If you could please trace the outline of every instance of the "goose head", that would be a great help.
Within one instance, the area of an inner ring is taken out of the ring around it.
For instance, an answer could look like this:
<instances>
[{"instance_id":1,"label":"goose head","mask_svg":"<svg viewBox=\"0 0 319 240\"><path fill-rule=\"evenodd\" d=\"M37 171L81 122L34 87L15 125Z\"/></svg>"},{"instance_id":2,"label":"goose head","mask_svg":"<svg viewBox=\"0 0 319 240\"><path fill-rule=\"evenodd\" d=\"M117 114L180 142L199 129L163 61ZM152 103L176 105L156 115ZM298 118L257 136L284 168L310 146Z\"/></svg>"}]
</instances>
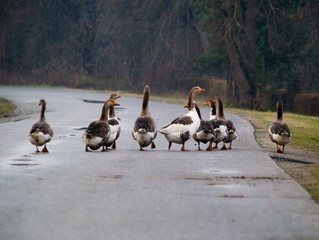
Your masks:
<instances>
[{"instance_id":1,"label":"goose head","mask_svg":"<svg viewBox=\"0 0 319 240\"><path fill-rule=\"evenodd\" d=\"M110 95L110 99L116 100L122 96L117 94L118 93L114 93Z\"/></svg>"},{"instance_id":2,"label":"goose head","mask_svg":"<svg viewBox=\"0 0 319 240\"><path fill-rule=\"evenodd\" d=\"M195 108L195 102L193 100L193 96L194 98L195 94L198 94L202 92L206 92L204 91L206 90L198 86L196 86L192 88L189 93L189 97L188 102L186 106L188 106L189 111L190 111Z\"/></svg>"}]
</instances>

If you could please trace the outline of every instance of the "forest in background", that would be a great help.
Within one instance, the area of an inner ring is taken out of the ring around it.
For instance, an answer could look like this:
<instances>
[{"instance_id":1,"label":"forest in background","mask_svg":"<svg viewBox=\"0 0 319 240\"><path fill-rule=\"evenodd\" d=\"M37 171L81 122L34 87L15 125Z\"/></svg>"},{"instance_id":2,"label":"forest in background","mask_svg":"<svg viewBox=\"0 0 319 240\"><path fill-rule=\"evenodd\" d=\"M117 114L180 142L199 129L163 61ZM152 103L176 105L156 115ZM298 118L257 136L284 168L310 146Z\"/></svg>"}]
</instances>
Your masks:
<instances>
[{"instance_id":1,"label":"forest in background","mask_svg":"<svg viewBox=\"0 0 319 240\"><path fill-rule=\"evenodd\" d=\"M319 2L315 0L242 0L151 0L147 1L135 0L2 0L0 4L0 84L39 84L83 88L122 90L140 93L145 84L150 84L153 92L157 94L172 93L186 93L193 85L200 85L206 88L210 95L222 95L230 105L246 108L262 110L273 109L274 103L279 97L283 99L287 110L316 115L319 101ZM308 105L308 112L303 112Z\"/></svg>"}]
</instances>

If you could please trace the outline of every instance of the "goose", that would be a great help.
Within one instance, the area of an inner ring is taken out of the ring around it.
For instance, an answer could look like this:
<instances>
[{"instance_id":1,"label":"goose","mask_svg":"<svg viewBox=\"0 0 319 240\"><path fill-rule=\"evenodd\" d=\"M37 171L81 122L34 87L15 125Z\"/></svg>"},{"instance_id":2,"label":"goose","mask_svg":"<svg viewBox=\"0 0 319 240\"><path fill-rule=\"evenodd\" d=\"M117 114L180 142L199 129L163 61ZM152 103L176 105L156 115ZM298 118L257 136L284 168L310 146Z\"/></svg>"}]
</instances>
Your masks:
<instances>
[{"instance_id":1,"label":"goose","mask_svg":"<svg viewBox=\"0 0 319 240\"><path fill-rule=\"evenodd\" d=\"M211 140L209 145L206 150L209 151L211 151L215 149L218 149L218 143L224 141L227 136L227 127L225 123L217 117L216 112L216 106L213 100L208 100L203 104L210 107L210 111L209 120L211 123L213 127L214 131L214 138ZM214 141L215 145L213 148L212 144Z\"/></svg>"},{"instance_id":2,"label":"goose","mask_svg":"<svg viewBox=\"0 0 319 240\"><path fill-rule=\"evenodd\" d=\"M149 105L150 89L149 85L145 85L143 95L142 110L140 114L136 120L133 127L132 136L134 140L138 143L140 147L140 151L143 151L145 147L149 146L151 143L151 149L157 148L156 147L154 141L157 135L157 128L155 120L152 117L150 113L148 105Z\"/></svg>"},{"instance_id":3,"label":"goose","mask_svg":"<svg viewBox=\"0 0 319 240\"><path fill-rule=\"evenodd\" d=\"M193 97L196 93L200 93L206 90L197 86L191 89L189 93L189 97L187 106L189 111L183 116L178 117L169 124L161 128L159 132L163 134L169 143L168 150L170 150L172 143L182 144L181 150L185 152L185 142L192 137L195 132L196 132L200 125L200 119L195 108L195 102L193 101Z\"/></svg>"},{"instance_id":4,"label":"goose","mask_svg":"<svg viewBox=\"0 0 319 240\"><path fill-rule=\"evenodd\" d=\"M205 144L208 142L211 142L215 135L212 123L210 121L204 120L202 119L200 110L197 104L195 102L195 108L200 119L200 125L197 131L193 134L193 138L198 144L198 148L199 152L201 150L200 145L201 142ZM205 149L208 150L209 150L209 148Z\"/></svg>"},{"instance_id":5,"label":"goose","mask_svg":"<svg viewBox=\"0 0 319 240\"><path fill-rule=\"evenodd\" d=\"M30 131L29 136L30 143L36 146L36 152L40 152L38 149L39 146L44 146L42 150L43 153L47 153L49 152L46 146L46 143L50 142L52 137L53 137L53 131L49 124L47 123L45 118L46 102L44 99L40 99L39 104L37 105L41 106L41 110L40 117L39 121L33 124Z\"/></svg>"},{"instance_id":6,"label":"goose","mask_svg":"<svg viewBox=\"0 0 319 240\"><path fill-rule=\"evenodd\" d=\"M115 110L113 105L112 104L109 108L108 122L110 129L110 135L107 146L105 147L111 147L113 150L116 149L116 140L119 138L121 130L121 127L119 119L115 116ZM113 93L112 95L111 93L110 99L116 100L121 97L121 96L115 93Z\"/></svg>"},{"instance_id":7,"label":"goose","mask_svg":"<svg viewBox=\"0 0 319 240\"><path fill-rule=\"evenodd\" d=\"M228 143L230 144L228 149L231 149L232 147L232 141L237 138L237 132L233 122L225 117L223 109L223 103L220 97L217 96L213 98L213 102L215 103L217 115L217 118L225 123L227 127L227 133L226 137L223 142L223 148L222 146L221 150L227 150L226 145L224 144Z\"/></svg>"},{"instance_id":8,"label":"goose","mask_svg":"<svg viewBox=\"0 0 319 240\"><path fill-rule=\"evenodd\" d=\"M106 100L103 106L100 119L95 121L91 122L88 127L85 131L82 136L82 139L85 144L85 151L90 152L89 148L92 150L96 150L100 148L102 145L102 151L106 151L105 146L108 145L108 141L110 134L110 127L108 123L108 111L111 106L117 106L119 105L116 100L111 99L107 99L109 100Z\"/></svg>"},{"instance_id":9,"label":"goose","mask_svg":"<svg viewBox=\"0 0 319 240\"><path fill-rule=\"evenodd\" d=\"M285 144L286 145L290 142L291 138L290 130L288 126L283 120L283 102L280 100L278 100L276 105L277 115L277 119L270 125L268 130L270 139L272 142L276 143L277 147L277 153L284 153ZM282 147L282 151L279 147L280 144Z\"/></svg>"}]
</instances>

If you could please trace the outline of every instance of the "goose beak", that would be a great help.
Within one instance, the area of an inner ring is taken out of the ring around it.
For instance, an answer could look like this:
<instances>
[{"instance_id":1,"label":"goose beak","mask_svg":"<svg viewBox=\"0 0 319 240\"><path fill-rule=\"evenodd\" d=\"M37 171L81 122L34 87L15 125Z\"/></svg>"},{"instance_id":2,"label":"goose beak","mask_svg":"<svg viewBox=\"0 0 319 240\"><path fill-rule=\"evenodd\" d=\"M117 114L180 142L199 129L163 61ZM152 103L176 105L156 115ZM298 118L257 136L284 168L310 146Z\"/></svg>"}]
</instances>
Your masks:
<instances>
[{"instance_id":1,"label":"goose beak","mask_svg":"<svg viewBox=\"0 0 319 240\"><path fill-rule=\"evenodd\" d=\"M205 89L199 87L199 93L204 92L205 92Z\"/></svg>"},{"instance_id":2,"label":"goose beak","mask_svg":"<svg viewBox=\"0 0 319 240\"><path fill-rule=\"evenodd\" d=\"M120 106L120 105L115 99L114 102L114 106Z\"/></svg>"}]
</instances>

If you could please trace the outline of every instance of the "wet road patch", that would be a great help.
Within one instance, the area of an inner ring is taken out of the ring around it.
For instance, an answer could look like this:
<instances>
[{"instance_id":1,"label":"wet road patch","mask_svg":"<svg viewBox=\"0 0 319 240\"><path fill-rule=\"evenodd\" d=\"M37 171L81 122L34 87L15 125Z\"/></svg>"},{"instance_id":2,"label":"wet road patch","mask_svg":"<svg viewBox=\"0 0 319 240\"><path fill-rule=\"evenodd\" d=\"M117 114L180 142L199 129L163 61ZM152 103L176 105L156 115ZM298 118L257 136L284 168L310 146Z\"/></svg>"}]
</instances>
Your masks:
<instances>
[{"instance_id":1,"label":"wet road patch","mask_svg":"<svg viewBox=\"0 0 319 240\"><path fill-rule=\"evenodd\" d=\"M31 167L40 165L39 163L35 163L30 157L29 155L22 155L21 158L11 160L15 163L13 163L8 164L12 166L23 167Z\"/></svg>"}]
</instances>

